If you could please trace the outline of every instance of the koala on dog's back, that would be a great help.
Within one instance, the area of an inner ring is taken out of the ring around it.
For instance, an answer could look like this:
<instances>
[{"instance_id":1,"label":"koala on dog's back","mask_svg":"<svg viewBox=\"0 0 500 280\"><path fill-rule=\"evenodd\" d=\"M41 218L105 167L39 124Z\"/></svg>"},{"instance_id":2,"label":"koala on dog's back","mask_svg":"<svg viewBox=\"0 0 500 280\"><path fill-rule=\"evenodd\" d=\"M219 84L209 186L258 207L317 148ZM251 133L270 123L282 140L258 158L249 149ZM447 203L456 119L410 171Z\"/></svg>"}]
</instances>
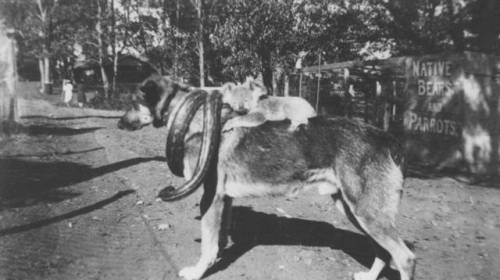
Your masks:
<instances>
[{"instance_id":1,"label":"koala on dog's back","mask_svg":"<svg viewBox=\"0 0 500 280\"><path fill-rule=\"evenodd\" d=\"M229 130L236 127L252 127L257 126L267 121L276 121L288 119L292 122L289 130L294 130L301 124L308 124L308 119L316 116L316 112L312 106L304 99L299 97L283 97L269 96L264 86L251 78L247 78L246 83L237 85L230 83L225 85L222 90L223 96L223 102L227 104L236 112L242 115L235 117L227 122L224 126L224 130Z\"/></svg>"}]
</instances>

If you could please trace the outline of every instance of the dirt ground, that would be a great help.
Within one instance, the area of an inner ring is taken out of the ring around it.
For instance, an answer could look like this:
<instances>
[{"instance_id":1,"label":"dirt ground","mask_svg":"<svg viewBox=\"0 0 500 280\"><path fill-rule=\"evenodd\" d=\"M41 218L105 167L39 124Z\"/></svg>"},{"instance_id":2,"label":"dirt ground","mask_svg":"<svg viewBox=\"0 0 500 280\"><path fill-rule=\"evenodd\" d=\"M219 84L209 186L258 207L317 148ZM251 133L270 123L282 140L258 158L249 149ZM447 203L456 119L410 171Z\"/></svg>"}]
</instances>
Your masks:
<instances>
[{"instance_id":1,"label":"dirt ground","mask_svg":"<svg viewBox=\"0 0 500 280\"><path fill-rule=\"evenodd\" d=\"M164 160L165 130L148 128L133 133L116 129L118 112L75 108L57 107L45 100L20 99L23 130L20 134L0 139L0 279L176 279L178 268L194 264L199 254L200 237L198 204L201 190L186 199L172 203L157 201L155 197L159 190L168 185L181 183L183 179L172 176ZM235 200L230 245L224 250L218 263L204 279L351 279L353 272L366 269L373 259L368 239L356 231L334 206L330 198L311 192L296 198L268 198ZM402 236L410 244L418 258L416 279L497 279L500 274L500 188L497 182L470 184L467 180L414 171L406 181L398 224ZM397 272L386 270L382 279L398 279Z\"/></svg>"}]
</instances>

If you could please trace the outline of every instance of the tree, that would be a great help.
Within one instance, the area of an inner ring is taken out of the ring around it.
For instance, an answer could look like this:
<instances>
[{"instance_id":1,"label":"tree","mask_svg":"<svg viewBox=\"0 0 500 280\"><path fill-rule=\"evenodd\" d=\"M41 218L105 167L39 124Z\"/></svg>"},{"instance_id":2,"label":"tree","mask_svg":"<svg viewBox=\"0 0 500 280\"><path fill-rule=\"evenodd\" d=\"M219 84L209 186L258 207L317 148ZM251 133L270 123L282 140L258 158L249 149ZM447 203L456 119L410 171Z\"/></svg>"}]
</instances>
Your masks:
<instances>
[{"instance_id":1,"label":"tree","mask_svg":"<svg viewBox=\"0 0 500 280\"><path fill-rule=\"evenodd\" d=\"M105 70L104 65L106 58L107 45L104 37L105 33L103 26L103 21L105 20L105 16L107 8L107 0L97 0L97 22L96 26L98 46L98 58L103 85L105 96L109 98L109 81Z\"/></svg>"},{"instance_id":2,"label":"tree","mask_svg":"<svg viewBox=\"0 0 500 280\"><path fill-rule=\"evenodd\" d=\"M29 46L29 52L38 57L41 79L42 92L47 93L51 93L52 84L51 75L51 65L50 63L52 54L53 26L53 14L58 5L58 0L33 0L11 1L5 0L0 3L3 17L6 18L6 24L13 28L26 39L26 44L20 44L20 47Z\"/></svg>"},{"instance_id":3,"label":"tree","mask_svg":"<svg viewBox=\"0 0 500 280\"><path fill-rule=\"evenodd\" d=\"M306 59L306 63L316 64L318 55L324 53L322 61L333 61L351 59L356 57L358 51L363 45L359 42L366 39L370 33L369 27L363 23L363 15L369 14L359 5L345 4L345 1L310 0L306 1L285 1L281 0L265 1L260 0L244 1L230 1L226 13L227 17L222 20L214 34L216 46L225 50L225 70L229 76L233 75L233 79L240 80L245 76L251 74L262 73L264 83L269 89L273 88L273 75L278 67L287 74L293 71L294 64L300 51L308 51L309 55Z\"/></svg>"},{"instance_id":4,"label":"tree","mask_svg":"<svg viewBox=\"0 0 500 280\"><path fill-rule=\"evenodd\" d=\"M293 18L290 7L290 1L261 1L257 0L245 1L232 1L227 9L228 17L221 20L220 24L216 29L214 33L214 42L218 48L225 49L224 54L226 55L224 63L226 67L225 71L227 76L237 80L242 80L245 76L253 74L262 73L263 81L266 87L272 89L273 58L273 54L279 51L280 47L289 35L292 27Z\"/></svg>"},{"instance_id":5,"label":"tree","mask_svg":"<svg viewBox=\"0 0 500 280\"><path fill-rule=\"evenodd\" d=\"M472 42L476 50L487 52L495 52L498 54L500 51L500 2L495 0L485 0L481 1L475 1L464 8L469 10L470 14L476 15L469 20L466 24L466 27L469 32L473 34L477 34L477 36L470 36Z\"/></svg>"},{"instance_id":6,"label":"tree","mask_svg":"<svg viewBox=\"0 0 500 280\"><path fill-rule=\"evenodd\" d=\"M406 0L380 1L371 0L369 4L381 7L379 14L387 14L386 18L378 21L378 27L386 31L386 35L394 40L396 47L395 54L407 55L442 52L451 50L456 51L473 50L485 52L498 52L500 28L500 5L498 1L492 0L472 0L468 1L450 0L437 0L433 1L423 0L410 1Z\"/></svg>"},{"instance_id":7,"label":"tree","mask_svg":"<svg viewBox=\"0 0 500 280\"><path fill-rule=\"evenodd\" d=\"M40 60L43 85L50 85L51 80L67 76L75 59L72 48L76 43L82 46L86 58L99 61L101 66L113 61L113 74L107 77L101 68L101 74L105 91L115 89L118 57L123 53L148 58L162 73L185 79L189 82L200 85L242 80L248 75L261 75L266 86L275 89L280 73L292 73L299 52L304 51L309 54L304 58L304 65L317 64L320 53L322 62L330 62L404 55L414 55L447 51L473 50L487 52L498 52L500 44L500 3L496 0L396 0L388 1L366 0L303 0L299 1L279 0L162 0L156 1L112 0L75 1L69 0L0 0L0 13L6 20L7 25L17 30L19 34L18 42L20 58L33 56Z\"/></svg>"}]
</instances>

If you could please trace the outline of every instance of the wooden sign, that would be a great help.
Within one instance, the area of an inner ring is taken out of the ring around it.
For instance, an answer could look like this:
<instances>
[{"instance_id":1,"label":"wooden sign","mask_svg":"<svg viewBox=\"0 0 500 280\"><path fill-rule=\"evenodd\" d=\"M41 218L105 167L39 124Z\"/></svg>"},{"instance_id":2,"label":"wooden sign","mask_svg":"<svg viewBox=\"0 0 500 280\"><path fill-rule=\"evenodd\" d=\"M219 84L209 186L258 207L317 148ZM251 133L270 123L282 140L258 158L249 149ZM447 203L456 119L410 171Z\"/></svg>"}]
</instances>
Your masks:
<instances>
[{"instance_id":1,"label":"wooden sign","mask_svg":"<svg viewBox=\"0 0 500 280\"><path fill-rule=\"evenodd\" d=\"M416 58L408 58L406 67L407 79L407 109L405 113L404 123L405 132L419 136L435 138L448 141L459 138L461 132L460 97L455 89L453 80L456 75L457 70L461 69L459 61L446 57L418 57Z\"/></svg>"}]
</instances>

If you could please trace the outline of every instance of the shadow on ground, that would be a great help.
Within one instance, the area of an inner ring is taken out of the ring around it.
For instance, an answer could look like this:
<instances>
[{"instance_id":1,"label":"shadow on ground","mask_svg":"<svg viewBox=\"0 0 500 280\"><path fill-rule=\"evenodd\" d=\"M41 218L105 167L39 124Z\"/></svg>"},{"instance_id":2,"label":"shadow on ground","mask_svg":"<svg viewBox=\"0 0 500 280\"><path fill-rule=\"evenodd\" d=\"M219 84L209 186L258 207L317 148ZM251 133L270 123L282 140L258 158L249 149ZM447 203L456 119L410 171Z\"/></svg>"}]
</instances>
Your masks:
<instances>
[{"instance_id":1,"label":"shadow on ground","mask_svg":"<svg viewBox=\"0 0 500 280\"><path fill-rule=\"evenodd\" d=\"M95 203L75 210L64 214L27 224L12 227L3 229L0 229L0 237L8 235L22 232L48 225L88 213L101 208L118 200L125 196L130 194L135 193L135 190L124 190L126 191L121 191L112 196L108 198Z\"/></svg>"},{"instance_id":2,"label":"shadow on ground","mask_svg":"<svg viewBox=\"0 0 500 280\"><path fill-rule=\"evenodd\" d=\"M93 115L82 116L62 117L50 117L42 115L29 115L27 116L22 116L21 119L37 119L54 120L61 121L68 120L85 119L90 118L109 119L119 119L122 117L120 116L113 116Z\"/></svg>"},{"instance_id":3,"label":"shadow on ground","mask_svg":"<svg viewBox=\"0 0 500 280\"><path fill-rule=\"evenodd\" d=\"M329 223L302 219L281 217L276 215L257 212L248 207L233 207L233 224L230 236L233 241L233 245L225 249L222 253L221 260L217 263L207 272L205 276L213 274L228 267L232 263L254 247L261 245L293 245L323 247L329 247L333 249L341 250L366 267L370 267L374 258L371 241L368 237L354 232L336 228ZM399 279L399 272L386 268L382 274L390 280Z\"/></svg>"},{"instance_id":4,"label":"shadow on ground","mask_svg":"<svg viewBox=\"0 0 500 280\"><path fill-rule=\"evenodd\" d=\"M500 179L498 176L479 174L474 174L455 168L443 168L438 170L437 168L430 166L426 166L412 165L408 167L406 173L406 177L411 177L421 179L428 179L451 178L462 183L477 186L500 189Z\"/></svg>"},{"instance_id":5,"label":"shadow on ground","mask_svg":"<svg viewBox=\"0 0 500 280\"><path fill-rule=\"evenodd\" d=\"M29 154L23 153L10 154L6 155L0 155L0 159L5 159L9 158L13 159L15 158L30 157L40 157L38 158L59 155L57 156L68 155L72 155L81 154L98 151L99 150L104 150L105 148L101 146L102 147L98 147L80 150L74 151L76 150L70 150L62 152L56 151L47 152L41 153L33 153Z\"/></svg>"},{"instance_id":6,"label":"shadow on ground","mask_svg":"<svg viewBox=\"0 0 500 280\"><path fill-rule=\"evenodd\" d=\"M58 126L47 124L33 124L29 125L16 123L12 122L0 122L0 131L8 135L17 134L26 134L32 136L42 135L65 136L70 136L88 133L104 128L105 127L94 127L78 128L74 128L63 126Z\"/></svg>"},{"instance_id":7,"label":"shadow on ground","mask_svg":"<svg viewBox=\"0 0 500 280\"><path fill-rule=\"evenodd\" d=\"M59 202L80 195L78 191L65 189L65 187L88 180L134 165L150 161L164 161L164 157L156 157L144 158L140 157L117 162L99 167L93 167L83 164L62 161L50 162L33 161L17 159L0 159L0 210L8 208L23 207L33 205L42 202Z\"/></svg>"},{"instance_id":8,"label":"shadow on ground","mask_svg":"<svg viewBox=\"0 0 500 280\"><path fill-rule=\"evenodd\" d=\"M104 128L102 127L76 128L64 127L62 126L44 125L30 125L26 126L21 126L18 133L25 133L32 136L41 135L69 136L83 134L93 132L97 130Z\"/></svg>"}]
</instances>

